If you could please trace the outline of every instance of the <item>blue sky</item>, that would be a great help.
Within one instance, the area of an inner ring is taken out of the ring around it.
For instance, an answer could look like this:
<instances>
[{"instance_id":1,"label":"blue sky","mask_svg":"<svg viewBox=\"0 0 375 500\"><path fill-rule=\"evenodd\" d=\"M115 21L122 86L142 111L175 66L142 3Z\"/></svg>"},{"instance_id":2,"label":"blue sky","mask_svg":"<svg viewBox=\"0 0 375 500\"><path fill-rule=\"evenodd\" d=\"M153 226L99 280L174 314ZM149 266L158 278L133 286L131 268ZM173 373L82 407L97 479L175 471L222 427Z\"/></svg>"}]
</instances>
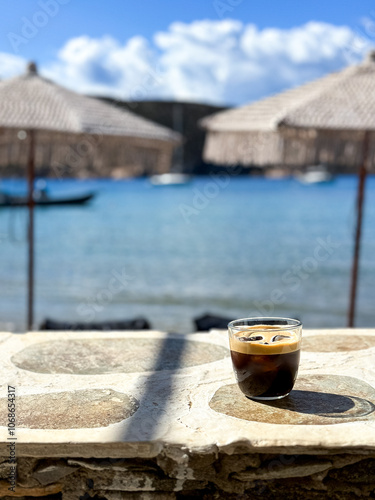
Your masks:
<instances>
[{"instance_id":1,"label":"blue sky","mask_svg":"<svg viewBox=\"0 0 375 500\"><path fill-rule=\"evenodd\" d=\"M0 24L0 77L4 78L20 73L27 60L36 60L43 75L80 92L111 95L122 98L173 99L224 104L241 104L307 81L361 60L375 40L375 5L367 0L343 2L331 0L309 2L270 0L256 1L252 0L141 0L137 1L115 0L3 0Z\"/></svg>"}]
</instances>

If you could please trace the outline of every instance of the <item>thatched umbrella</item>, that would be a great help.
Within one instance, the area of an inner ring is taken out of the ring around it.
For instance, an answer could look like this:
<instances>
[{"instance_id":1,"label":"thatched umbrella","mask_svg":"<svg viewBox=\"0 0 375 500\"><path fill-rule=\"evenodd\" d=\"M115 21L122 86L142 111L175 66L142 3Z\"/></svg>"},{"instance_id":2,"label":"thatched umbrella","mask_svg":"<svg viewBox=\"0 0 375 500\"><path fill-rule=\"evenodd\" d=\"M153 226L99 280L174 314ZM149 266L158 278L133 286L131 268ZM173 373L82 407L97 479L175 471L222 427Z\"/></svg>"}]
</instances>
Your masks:
<instances>
[{"instance_id":1,"label":"thatched umbrella","mask_svg":"<svg viewBox=\"0 0 375 500\"><path fill-rule=\"evenodd\" d=\"M359 167L358 200L358 210L350 294L350 305L348 313L348 326L353 326L354 322L356 293L365 184L367 171L374 165L375 141L375 52L371 52L363 63L343 70L294 89L289 90L246 106L219 113L203 120L202 124L208 131L205 147L204 156L207 161L222 164L286 165L299 167L303 165L321 163L352 167Z\"/></svg>"},{"instance_id":2,"label":"thatched umbrella","mask_svg":"<svg viewBox=\"0 0 375 500\"><path fill-rule=\"evenodd\" d=\"M160 153L165 156L171 155L173 148L180 140L180 136L171 130L136 115L128 111L122 110L98 100L80 95L55 84L37 74L37 69L35 63L29 63L27 75L0 82L0 135L7 146L18 135L19 139L27 138L28 148L27 155L28 181L28 207L29 213L28 236L28 303L27 326L31 330L33 323L34 257L34 181L36 153L38 153L39 163L43 161L43 152L48 150L48 161L53 164L55 160L51 147L55 142L59 148L75 141L87 147L88 138L95 138L89 144L91 148L89 155L95 158L106 143L111 148L134 141L145 148L149 148L153 155ZM74 168L74 157L64 157L64 162Z\"/></svg>"}]
</instances>

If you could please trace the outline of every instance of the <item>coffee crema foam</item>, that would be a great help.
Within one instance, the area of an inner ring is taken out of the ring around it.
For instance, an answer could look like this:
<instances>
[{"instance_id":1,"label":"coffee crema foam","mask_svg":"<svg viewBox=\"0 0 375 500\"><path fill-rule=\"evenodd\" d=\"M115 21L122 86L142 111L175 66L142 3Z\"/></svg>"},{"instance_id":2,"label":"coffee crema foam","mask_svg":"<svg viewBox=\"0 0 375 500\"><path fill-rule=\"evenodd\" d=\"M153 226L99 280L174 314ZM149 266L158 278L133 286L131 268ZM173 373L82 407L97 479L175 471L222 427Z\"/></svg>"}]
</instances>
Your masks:
<instances>
[{"instance_id":1,"label":"coffee crema foam","mask_svg":"<svg viewBox=\"0 0 375 500\"><path fill-rule=\"evenodd\" d=\"M230 350L245 354L262 355L267 355L287 353L293 352L299 350L301 346L301 340L297 330L283 330L282 325L278 326L264 325L257 325L248 327L244 326L244 329L234 334L230 338ZM244 340L255 336L255 340ZM276 340L272 341L275 336ZM279 335L280 339L276 339Z\"/></svg>"}]
</instances>

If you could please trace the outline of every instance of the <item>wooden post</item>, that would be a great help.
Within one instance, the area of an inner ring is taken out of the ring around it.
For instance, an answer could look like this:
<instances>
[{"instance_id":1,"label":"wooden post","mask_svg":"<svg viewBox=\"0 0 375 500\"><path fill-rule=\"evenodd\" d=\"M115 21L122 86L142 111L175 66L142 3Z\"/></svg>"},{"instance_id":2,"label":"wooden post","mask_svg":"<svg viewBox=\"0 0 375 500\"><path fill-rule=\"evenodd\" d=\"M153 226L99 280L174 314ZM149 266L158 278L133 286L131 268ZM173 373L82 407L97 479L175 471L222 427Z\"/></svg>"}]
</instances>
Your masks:
<instances>
[{"instance_id":1,"label":"wooden post","mask_svg":"<svg viewBox=\"0 0 375 500\"><path fill-rule=\"evenodd\" d=\"M362 160L359 171L359 176L357 200L357 219L354 252L351 277L350 300L348 315L348 327L354 327L356 298L357 291L358 271L360 254L361 234L362 229L363 209L365 194L365 187L367 172L367 168L369 148L369 131L366 130L363 141L363 153Z\"/></svg>"},{"instance_id":2,"label":"wooden post","mask_svg":"<svg viewBox=\"0 0 375 500\"><path fill-rule=\"evenodd\" d=\"M28 188L28 215L29 213L28 234L28 286L27 309L27 329L28 331L32 330L34 317L33 313L34 303L34 188L35 166L35 152L34 131L30 130L28 133L29 137L28 166L27 165Z\"/></svg>"}]
</instances>

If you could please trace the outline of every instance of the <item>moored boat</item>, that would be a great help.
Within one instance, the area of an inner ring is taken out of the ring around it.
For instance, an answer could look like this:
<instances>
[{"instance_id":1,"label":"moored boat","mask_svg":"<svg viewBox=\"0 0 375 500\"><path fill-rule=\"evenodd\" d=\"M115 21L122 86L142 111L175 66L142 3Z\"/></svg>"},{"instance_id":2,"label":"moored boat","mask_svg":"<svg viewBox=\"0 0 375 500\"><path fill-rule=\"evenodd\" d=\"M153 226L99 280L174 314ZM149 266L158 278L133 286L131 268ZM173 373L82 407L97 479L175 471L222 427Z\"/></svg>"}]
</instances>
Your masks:
<instances>
[{"instance_id":1,"label":"moored boat","mask_svg":"<svg viewBox=\"0 0 375 500\"><path fill-rule=\"evenodd\" d=\"M191 176L186 174L178 173L164 173L166 174L154 175L150 177L150 182L155 186L185 185L191 181Z\"/></svg>"},{"instance_id":2,"label":"moored boat","mask_svg":"<svg viewBox=\"0 0 375 500\"><path fill-rule=\"evenodd\" d=\"M323 166L319 166L309 167L304 172L300 172L296 173L294 177L301 183L306 185L319 184L331 182L334 180L334 176Z\"/></svg>"},{"instance_id":3,"label":"moored boat","mask_svg":"<svg viewBox=\"0 0 375 500\"><path fill-rule=\"evenodd\" d=\"M95 194L94 192L90 192L82 195L58 197L51 197L46 194L41 195L43 196L38 196L38 193L35 193L34 198L34 204L37 206L66 205L83 204L87 202L93 198ZM0 192L0 207L22 207L28 205L28 201L27 197L21 196L15 196L4 192Z\"/></svg>"}]
</instances>

